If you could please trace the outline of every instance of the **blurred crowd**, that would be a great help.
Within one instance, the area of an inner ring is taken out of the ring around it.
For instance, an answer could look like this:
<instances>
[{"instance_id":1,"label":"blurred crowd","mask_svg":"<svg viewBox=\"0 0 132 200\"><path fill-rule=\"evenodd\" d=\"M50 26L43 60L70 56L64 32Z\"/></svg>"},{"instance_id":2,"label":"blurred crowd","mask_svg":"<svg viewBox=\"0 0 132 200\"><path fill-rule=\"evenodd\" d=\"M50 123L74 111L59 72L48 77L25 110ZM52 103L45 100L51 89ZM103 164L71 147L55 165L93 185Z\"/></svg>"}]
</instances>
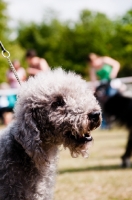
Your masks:
<instances>
[{"instance_id":1,"label":"blurred crowd","mask_svg":"<svg viewBox=\"0 0 132 200\"><path fill-rule=\"evenodd\" d=\"M13 118L13 108L14 108L17 97L17 90L19 89L20 85L14 74L14 73L10 68L5 74L7 82L0 84L0 119L2 124L7 125L10 123ZM26 63L27 61L28 67L26 71L24 67L22 67L20 61L18 60L17 59L12 61L12 63L16 72L18 77L19 77L20 82L26 81L30 76L34 76L41 72L45 72L50 69L48 62L45 59L38 56L37 57L37 52L33 49L29 49L31 50L27 50L25 57Z\"/></svg>"},{"instance_id":2,"label":"blurred crowd","mask_svg":"<svg viewBox=\"0 0 132 200\"><path fill-rule=\"evenodd\" d=\"M100 56L94 53L90 53L87 57L87 63L89 71L90 79L92 84L92 88L95 92L98 86L97 82L99 79L101 85L103 82L109 83L111 80L116 78L120 69L120 63L116 60L110 57L106 56ZM11 121L13 117L13 110L16 100L17 95L17 91L20 85L14 74L14 72L10 69L6 72L6 76L7 82L0 85L0 116L1 122L5 125L9 124ZM20 82L27 80L30 76L34 76L41 72L45 72L50 69L48 62L43 58L39 57L34 49L30 49L29 51L28 49L25 55L25 59L28 66L26 71L25 68L21 66L21 64L19 60L13 60L12 63L16 71L17 75L19 78ZM107 95L110 95L118 89L123 88L120 84L115 84L115 88L109 87L107 87L107 92L106 90ZM2 90L6 90L8 92L3 94ZM102 124L106 122L104 118ZM119 88L117 88L117 85L119 85ZM13 92L9 92L9 90L11 91ZM105 93L104 96L106 95Z\"/></svg>"}]
</instances>

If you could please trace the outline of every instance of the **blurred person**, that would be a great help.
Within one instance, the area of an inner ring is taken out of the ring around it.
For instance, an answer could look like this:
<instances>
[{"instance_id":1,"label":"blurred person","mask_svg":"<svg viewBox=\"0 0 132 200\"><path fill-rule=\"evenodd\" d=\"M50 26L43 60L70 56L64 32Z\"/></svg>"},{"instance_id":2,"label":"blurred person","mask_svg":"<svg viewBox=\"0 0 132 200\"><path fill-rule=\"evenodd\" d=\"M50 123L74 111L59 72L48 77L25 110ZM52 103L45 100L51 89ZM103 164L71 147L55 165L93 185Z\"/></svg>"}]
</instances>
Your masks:
<instances>
[{"instance_id":1,"label":"blurred person","mask_svg":"<svg viewBox=\"0 0 132 200\"><path fill-rule=\"evenodd\" d=\"M90 53L87 58L88 65L90 66L89 72L91 81L92 81L92 87L94 91L95 89L95 94L97 98L101 105L102 107L103 105L107 98L116 94L118 90L117 88L111 87L111 80L116 78L120 68L120 63L116 60L110 57L106 56L100 56L94 53ZM107 123L105 118L103 114L102 115L103 119L101 127L103 129L109 129L109 124ZM100 80L100 83L97 87L97 80ZM114 85L116 86L116 84Z\"/></svg>"},{"instance_id":2,"label":"blurred person","mask_svg":"<svg viewBox=\"0 0 132 200\"><path fill-rule=\"evenodd\" d=\"M14 90L16 91L20 86L20 85L14 74L14 73L10 68L6 73L7 83L8 81L8 85L7 89L5 83L2 84L1 87L2 90L7 90L7 94L0 97L0 102L1 102L0 106L0 110L3 120L4 125L5 125L9 124L12 120L13 114L13 110L16 102L17 96L16 92L14 92ZM22 82L26 80L26 72L25 70L21 65L19 61L20 60L13 60L12 63L16 71L17 75L19 78L20 82ZM11 92L8 90L12 90L13 88L13 92L9 93Z\"/></svg>"},{"instance_id":3,"label":"blurred person","mask_svg":"<svg viewBox=\"0 0 132 200\"><path fill-rule=\"evenodd\" d=\"M36 51L32 49L30 51L29 49L26 53L26 60L28 64L29 65L27 70L28 76L34 76L40 72L42 71L45 72L50 69L50 68L46 60L43 58L38 57Z\"/></svg>"},{"instance_id":4,"label":"blurred person","mask_svg":"<svg viewBox=\"0 0 132 200\"><path fill-rule=\"evenodd\" d=\"M94 53L90 53L87 58L87 61L90 66L89 72L91 81L93 82L93 86L95 90L95 83L97 80L104 81L110 81L112 79L116 78L120 68L120 63L116 60L110 57L106 56L100 56Z\"/></svg>"},{"instance_id":5,"label":"blurred person","mask_svg":"<svg viewBox=\"0 0 132 200\"><path fill-rule=\"evenodd\" d=\"M13 88L13 93L10 91L12 90L9 85L10 84L5 83L1 83L0 86L0 120L2 123L3 124L7 126L12 120L13 118L13 110L16 102L17 96L14 91L14 90Z\"/></svg>"},{"instance_id":6,"label":"blurred person","mask_svg":"<svg viewBox=\"0 0 132 200\"><path fill-rule=\"evenodd\" d=\"M24 68L22 67L21 66L19 61L18 60L14 60L12 63L20 80L20 82L25 81L26 79L26 72ZM15 76L12 70L10 70L12 69L8 70L6 74L7 79L7 83L8 82L10 87L13 88L18 88L20 86L18 81Z\"/></svg>"},{"instance_id":7,"label":"blurred person","mask_svg":"<svg viewBox=\"0 0 132 200\"><path fill-rule=\"evenodd\" d=\"M5 126L6 126L11 123L11 122L13 119L13 112L4 112L3 115L3 122Z\"/></svg>"}]
</instances>

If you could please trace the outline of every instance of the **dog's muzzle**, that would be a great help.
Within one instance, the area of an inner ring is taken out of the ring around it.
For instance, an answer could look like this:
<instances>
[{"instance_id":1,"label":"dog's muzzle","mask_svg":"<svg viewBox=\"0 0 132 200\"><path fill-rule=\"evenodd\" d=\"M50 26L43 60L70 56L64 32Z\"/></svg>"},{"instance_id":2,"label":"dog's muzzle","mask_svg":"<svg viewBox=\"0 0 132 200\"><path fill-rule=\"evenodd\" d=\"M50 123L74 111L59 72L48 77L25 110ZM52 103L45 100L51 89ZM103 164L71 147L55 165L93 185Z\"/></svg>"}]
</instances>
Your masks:
<instances>
[{"instance_id":1,"label":"dog's muzzle","mask_svg":"<svg viewBox=\"0 0 132 200\"><path fill-rule=\"evenodd\" d=\"M87 115L87 119L85 120L84 121L82 128L84 129L79 129L81 130L76 132L74 129L74 131L70 130L66 131L64 134L65 137L70 139L74 141L76 141L81 144L82 144L92 141L93 139L90 133L90 132L98 127L101 123L101 113L99 111L96 111L92 112L88 114ZM87 120L88 118L89 123L87 125Z\"/></svg>"}]
</instances>

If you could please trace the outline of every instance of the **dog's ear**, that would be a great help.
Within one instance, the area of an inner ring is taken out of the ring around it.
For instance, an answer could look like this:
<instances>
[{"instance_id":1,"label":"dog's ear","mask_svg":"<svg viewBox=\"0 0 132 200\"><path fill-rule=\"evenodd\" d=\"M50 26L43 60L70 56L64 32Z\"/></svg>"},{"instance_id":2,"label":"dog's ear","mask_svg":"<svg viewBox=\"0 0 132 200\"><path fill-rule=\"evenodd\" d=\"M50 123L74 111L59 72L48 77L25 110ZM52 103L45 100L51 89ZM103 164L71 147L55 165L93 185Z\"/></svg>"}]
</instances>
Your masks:
<instances>
[{"instance_id":1,"label":"dog's ear","mask_svg":"<svg viewBox=\"0 0 132 200\"><path fill-rule=\"evenodd\" d=\"M25 150L25 151L34 161L37 166L38 167L47 162L46 151L45 153L42 147L42 142L40 138L40 132L37 127L35 120L33 118L33 114L31 110L27 112L26 111L23 117L23 120L21 128L19 132L15 135L15 139L20 143Z\"/></svg>"}]
</instances>

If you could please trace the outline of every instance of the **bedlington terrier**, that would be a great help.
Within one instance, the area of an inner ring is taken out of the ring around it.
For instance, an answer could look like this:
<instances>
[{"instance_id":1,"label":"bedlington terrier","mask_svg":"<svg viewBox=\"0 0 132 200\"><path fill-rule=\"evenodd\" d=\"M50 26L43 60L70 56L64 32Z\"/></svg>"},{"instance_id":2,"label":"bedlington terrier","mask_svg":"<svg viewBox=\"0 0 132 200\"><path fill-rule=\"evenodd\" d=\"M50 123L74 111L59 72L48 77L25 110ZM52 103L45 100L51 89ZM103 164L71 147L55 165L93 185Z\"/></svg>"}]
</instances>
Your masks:
<instances>
[{"instance_id":1,"label":"bedlington terrier","mask_svg":"<svg viewBox=\"0 0 132 200\"><path fill-rule=\"evenodd\" d=\"M53 197L53 192L56 170L56 164L58 156L58 150L60 145L62 145L70 150L72 156L76 157L80 154L85 157L88 152L88 147L92 139L90 132L98 127L101 122L101 112L100 107L93 94L89 89L86 81L74 73L64 71L60 68L44 73L40 74L35 77L31 77L27 82L23 83L18 94L18 99L14 111L14 120L6 129L2 131L0 141L0 200L51 200Z\"/></svg>"}]
</instances>

